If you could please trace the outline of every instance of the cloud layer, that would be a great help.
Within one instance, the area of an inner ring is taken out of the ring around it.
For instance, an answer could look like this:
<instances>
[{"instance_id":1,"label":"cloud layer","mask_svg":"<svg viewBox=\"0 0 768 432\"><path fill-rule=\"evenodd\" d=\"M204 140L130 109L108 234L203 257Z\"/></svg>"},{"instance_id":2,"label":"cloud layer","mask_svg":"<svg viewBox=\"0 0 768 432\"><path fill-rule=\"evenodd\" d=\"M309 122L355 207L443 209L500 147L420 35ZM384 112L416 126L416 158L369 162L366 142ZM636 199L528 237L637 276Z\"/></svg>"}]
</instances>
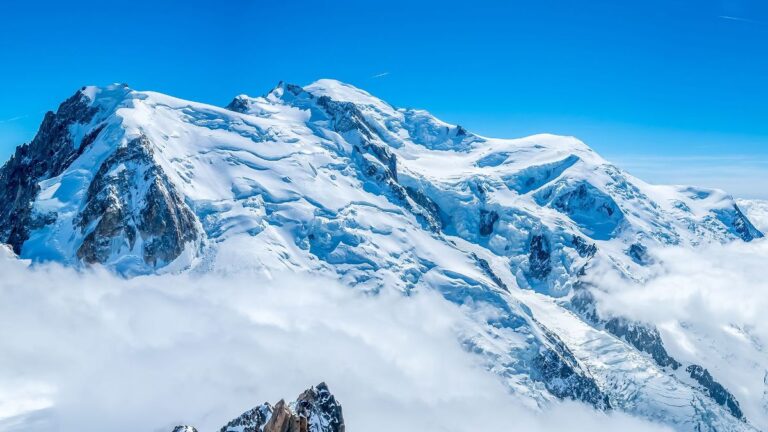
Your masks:
<instances>
[{"instance_id":1,"label":"cloud layer","mask_svg":"<svg viewBox=\"0 0 768 432\"><path fill-rule=\"evenodd\" d=\"M725 245L711 245L694 249L682 248L669 248L656 251L655 255L657 276L641 285L630 283L610 271L597 271L592 274L593 282L603 289L598 296L599 311L604 315L620 315L653 324L660 329L665 345L676 358L686 364L693 363L705 366L717 380L737 397L748 419L761 428L768 428L768 351L768 320L765 315L768 308L768 279L765 274L768 261L768 241L763 239L751 243L735 242Z\"/></svg>"},{"instance_id":2,"label":"cloud layer","mask_svg":"<svg viewBox=\"0 0 768 432\"><path fill-rule=\"evenodd\" d=\"M177 423L195 424L202 431L212 431L240 413L262 402L294 397L304 388L325 380L343 404L349 430L380 431L403 430L438 431L465 431L491 429L514 424L518 430L659 430L654 426L617 414L607 416L574 404L556 405L544 415L524 410L493 376L479 368L474 357L460 349L455 332L467 323L459 308L428 292L408 297L386 293L370 297L325 279L285 275L271 280L253 273L234 276L158 276L124 280L99 271L82 274L56 266L45 266L30 270L18 261L0 260L0 389L0 430L165 431Z\"/></svg>"}]
</instances>

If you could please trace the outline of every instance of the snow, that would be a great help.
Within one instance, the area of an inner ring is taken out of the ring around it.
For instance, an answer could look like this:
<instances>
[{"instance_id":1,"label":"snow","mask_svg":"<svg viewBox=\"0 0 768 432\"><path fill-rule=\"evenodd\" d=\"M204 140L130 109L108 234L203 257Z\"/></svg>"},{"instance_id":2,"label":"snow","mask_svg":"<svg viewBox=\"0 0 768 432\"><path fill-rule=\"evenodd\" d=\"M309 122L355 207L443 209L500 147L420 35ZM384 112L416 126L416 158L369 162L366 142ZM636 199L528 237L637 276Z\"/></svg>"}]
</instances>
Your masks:
<instances>
[{"instance_id":1,"label":"snow","mask_svg":"<svg viewBox=\"0 0 768 432\"><path fill-rule=\"evenodd\" d=\"M85 233L74 225L86 203L84 193L107 156L142 135L152 144L153 158L194 213L205 236L199 244L188 243L177 260L151 268L142 261L140 240L131 250L116 246L106 266L125 274L189 272L227 274L248 270L266 278L285 271L333 278L362 292L436 292L459 306L473 324L460 331L457 339L527 405L538 410L554 404L555 398L533 379L527 355L545 344L541 335L548 330L556 333L615 405L634 415L664 422L681 430L692 430L699 423L720 430L750 430L751 426L735 420L690 383L654 364L647 356L569 311L567 304L580 270L591 261L574 249L574 238L597 246L595 262L605 264L626 279L643 281L654 275L626 253L635 243L654 249L669 245L694 246L711 242L726 243L738 238L717 212L732 209L735 201L724 192L679 186L652 186L619 170L575 138L543 134L514 140L480 137L419 110L395 108L364 91L334 80L320 80L303 88L282 83L264 97L237 96L248 108L244 113L117 85L82 90L100 113L88 124L71 131L76 144L91 129L104 124L104 131L60 176L43 181L34 208L38 214L55 214L55 221L33 231L22 249L22 258L79 265L76 253ZM387 183L368 175L364 165L385 172L389 155L396 161L396 185L412 191L400 199ZM549 245L546 275L530 275L533 237ZM443 229L425 229L424 218L432 203ZM336 119L324 99L338 102L348 117ZM489 226L482 227L491 213L497 217ZM343 127L352 117L358 129ZM484 259L493 275L477 264ZM765 208L753 204L748 211ZM135 184L136 192L147 186Z\"/></svg>"}]
</instances>

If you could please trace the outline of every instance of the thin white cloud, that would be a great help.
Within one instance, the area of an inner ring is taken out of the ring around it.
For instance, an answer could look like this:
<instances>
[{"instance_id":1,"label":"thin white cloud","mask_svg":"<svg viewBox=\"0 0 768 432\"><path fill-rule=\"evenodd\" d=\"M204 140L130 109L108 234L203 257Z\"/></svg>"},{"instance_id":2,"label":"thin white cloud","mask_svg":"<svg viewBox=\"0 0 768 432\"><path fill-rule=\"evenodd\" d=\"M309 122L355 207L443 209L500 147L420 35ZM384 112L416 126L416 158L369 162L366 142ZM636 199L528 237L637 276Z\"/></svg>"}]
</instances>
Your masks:
<instances>
[{"instance_id":1,"label":"thin white cloud","mask_svg":"<svg viewBox=\"0 0 768 432\"><path fill-rule=\"evenodd\" d=\"M17 121L28 117L28 115L20 115L22 116L17 116L5 119L0 119L0 124L8 123Z\"/></svg>"},{"instance_id":2,"label":"thin white cloud","mask_svg":"<svg viewBox=\"0 0 768 432\"><path fill-rule=\"evenodd\" d=\"M651 183L660 184L680 184L722 189L735 196L745 198L768 199L768 191L759 179L768 178L768 156L762 155L735 154L731 155L670 156L618 155L611 158L612 162L634 175Z\"/></svg>"},{"instance_id":3,"label":"thin white cloud","mask_svg":"<svg viewBox=\"0 0 768 432\"><path fill-rule=\"evenodd\" d=\"M372 76L370 77L373 79L386 77L386 76L390 75L390 72L381 72L383 73L379 73Z\"/></svg>"},{"instance_id":4,"label":"thin white cloud","mask_svg":"<svg viewBox=\"0 0 768 432\"><path fill-rule=\"evenodd\" d=\"M722 16L718 16L718 18L726 20L742 22L754 24L762 24L762 22L757 21L746 18L733 16L721 15Z\"/></svg>"}]
</instances>

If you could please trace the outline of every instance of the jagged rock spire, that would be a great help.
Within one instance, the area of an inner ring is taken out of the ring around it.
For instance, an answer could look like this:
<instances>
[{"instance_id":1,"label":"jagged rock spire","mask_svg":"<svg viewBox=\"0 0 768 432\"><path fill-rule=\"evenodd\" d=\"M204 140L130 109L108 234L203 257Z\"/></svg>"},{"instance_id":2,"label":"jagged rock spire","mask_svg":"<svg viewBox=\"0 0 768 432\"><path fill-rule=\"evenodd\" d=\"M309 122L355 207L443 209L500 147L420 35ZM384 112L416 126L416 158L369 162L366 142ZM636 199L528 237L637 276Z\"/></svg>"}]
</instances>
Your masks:
<instances>
[{"instance_id":1,"label":"jagged rock spire","mask_svg":"<svg viewBox=\"0 0 768 432\"><path fill-rule=\"evenodd\" d=\"M345 432L345 425L341 405L331 393L327 385L323 382L302 392L293 403L286 403L283 398L273 406L266 402L246 412L232 420L221 428L219 432ZM175 427L172 432L197 432L196 428L186 425Z\"/></svg>"}]
</instances>

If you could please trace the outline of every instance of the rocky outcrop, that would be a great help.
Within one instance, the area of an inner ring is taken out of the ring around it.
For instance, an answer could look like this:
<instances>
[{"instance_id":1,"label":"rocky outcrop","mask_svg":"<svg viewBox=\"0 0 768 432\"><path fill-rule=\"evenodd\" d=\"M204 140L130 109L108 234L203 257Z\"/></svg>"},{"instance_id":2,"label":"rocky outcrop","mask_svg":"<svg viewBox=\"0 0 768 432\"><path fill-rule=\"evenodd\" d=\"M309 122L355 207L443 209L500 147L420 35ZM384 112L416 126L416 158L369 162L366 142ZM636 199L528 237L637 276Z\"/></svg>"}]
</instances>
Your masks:
<instances>
[{"instance_id":1,"label":"rocky outcrop","mask_svg":"<svg viewBox=\"0 0 768 432\"><path fill-rule=\"evenodd\" d=\"M415 188L403 186L398 179L398 165L396 156L385 142L379 135L375 126L370 124L358 106L354 103L337 101L327 96L322 96L316 99L316 103L331 120L331 125L334 131L341 134L346 134L353 145L352 159L356 162L363 175L374 181L398 203L412 213L425 227L434 232L439 232L443 227L440 216L440 210L436 203L421 191ZM285 91L291 91L295 94L304 90L295 86L287 86Z\"/></svg>"},{"instance_id":2,"label":"rocky outcrop","mask_svg":"<svg viewBox=\"0 0 768 432\"><path fill-rule=\"evenodd\" d=\"M484 237L488 236L493 232L494 224L499 220L499 216L498 212L492 210L490 211L483 209L480 210L479 234Z\"/></svg>"},{"instance_id":3,"label":"rocky outcrop","mask_svg":"<svg viewBox=\"0 0 768 432\"><path fill-rule=\"evenodd\" d=\"M475 260L479 268L500 288L508 292L509 288L497 274L493 270L487 260L479 257L474 253L471 253L471 257Z\"/></svg>"},{"instance_id":4,"label":"rocky outcrop","mask_svg":"<svg viewBox=\"0 0 768 432\"><path fill-rule=\"evenodd\" d=\"M681 364L669 355L662 342L661 336L656 328L622 318L612 318L605 323L605 329L611 333L629 343L640 351L650 354L657 364L663 367L679 368Z\"/></svg>"},{"instance_id":5,"label":"rocky outcrop","mask_svg":"<svg viewBox=\"0 0 768 432\"><path fill-rule=\"evenodd\" d=\"M200 235L194 214L184 202L169 179L153 159L151 143L142 135L119 148L103 162L90 185L87 194L87 202L76 225L86 234L76 256L87 263L105 263L114 255L132 251L139 243L142 260L151 268L171 262L180 255L187 243L196 240Z\"/></svg>"},{"instance_id":6,"label":"rocky outcrop","mask_svg":"<svg viewBox=\"0 0 768 432\"><path fill-rule=\"evenodd\" d=\"M529 262L529 273L533 278L541 280L546 278L551 273L551 246L549 240L542 234L533 235L530 241Z\"/></svg>"},{"instance_id":7,"label":"rocky outcrop","mask_svg":"<svg viewBox=\"0 0 768 432\"><path fill-rule=\"evenodd\" d=\"M220 432L233 432L237 431L250 432L260 432L264 430L264 427L272 417L274 409L270 404L265 402L265 403L250 410L242 414L228 423L220 429Z\"/></svg>"},{"instance_id":8,"label":"rocky outcrop","mask_svg":"<svg viewBox=\"0 0 768 432\"><path fill-rule=\"evenodd\" d=\"M695 380L711 398L720 405L724 407L735 417L743 421L746 420L738 402L732 394L713 378L709 371L701 366L693 364L687 367L686 370L689 374L691 378Z\"/></svg>"},{"instance_id":9,"label":"rocky outcrop","mask_svg":"<svg viewBox=\"0 0 768 432\"><path fill-rule=\"evenodd\" d=\"M730 232L747 242L764 237L764 234L757 229L742 212L738 206L734 204L732 208L728 208L723 210L718 210L714 212L716 216L725 226Z\"/></svg>"},{"instance_id":10,"label":"rocky outcrop","mask_svg":"<svg viewBox=\"0 0 768 432\"><path fill-rule=\"evenodd\" d=\"M219 432L345 432L345 426L341 405L330 392L326 383L321 383L302 392L293 403L287 403L282 399L273 406L266 402L246 412L232 420L221 428ZM194 427L185 425L174 428L172 432L198 432Z\"/></svg>"},{"instance_id":11,"label":"rocky outcrop","mask_svg":"<svg viewBox=\"0 0 768 432\"><path fill-rule=\"evenodd\" d=\"M248 98L243 96L238 96L233 99L226 107L228 109L236 112L243 113L247 113L250 108Z\"/></svg>"},{"instance_id":12,"label":"rocky outcrop","mask_svg":"<svg viewBox=\"0 0 768 432\"><path fill-rule=\"evenodd\" d=\"M307 420L309 424L308 432L345 432L345 427L341 405L330 392L325 382L320 384L303 392L297 399L294 410L296 415Z\"/></svg>"},{"instance_id":13,"label":"rocky outcrop","mask_svg":"<svg viewBox=\"0 0 768 432\"><path fill-rule=\"evenodd\" d=\"M594 240L608 240L616 236L624 220L624 215L613 197L586 181L581 181L574 183L566 181L559 181L553 185L545 188L535 194L535 201L542 206L548 206L566 215Z\"/></svg>"},{"instance_id":14,"label":"rocky outcrop","mask_svg":"<svg viewBox=\"0 0 768 432\"><path fill-rule=\"evenodd\" d=\"M599 387L589 372L582 368L573 354L560 339L557 335L542 327L547 344L541 346L532 361L534 372L532 376L535 380L542 382L549 392L560 399L570 399L584 402L590 404L598 409L606 410L612 408L609 398Z\"/></svg>"},{"instance_id":15,"label":"rocky outcrop","mask_svg":"<svg viewBox=\"0 0 768 432\"><path fill-rule=\"evenodd\" d=\"M585 258L590 258L594 256L597 252L597 247L595 243L589 243L583 238L579 236L573 236L571 244L575 250L576 250L580 257Z\"/></svg>"},{"instance_id":16,"label":"rocky outcrop","mask_svg":"<svg viewBox=\"0 0 768 432\"><path fill-rule=\"evenodd\" d=\"M640 243L633 243L626 252L629 257L636 263L640 265L650 265L653 261L649 254L646 246Z\"/></svg>"},{"instance_id":17,"label":"rocky outcrop","mask_svg":"<svg viewBox=\"0 0 768 432\"><path fill-rule=\"evenodd\" d=\"M75 144L70 129L73 125L90 123L98 110L90 106L90 99L81 91L79 91L60 105L56 113L50 112L46 114L37 134L31 142L17 147L13 156L0 169L0 242L9 244L17 254L21 252L22 245L28 239L30 230L35 224L32 213L32 205L40 190L38 185L40 181L57 176L92 143L102 128L97 128L91 133L82 138L81 142Z\"/></svg>"}]
</instances>

